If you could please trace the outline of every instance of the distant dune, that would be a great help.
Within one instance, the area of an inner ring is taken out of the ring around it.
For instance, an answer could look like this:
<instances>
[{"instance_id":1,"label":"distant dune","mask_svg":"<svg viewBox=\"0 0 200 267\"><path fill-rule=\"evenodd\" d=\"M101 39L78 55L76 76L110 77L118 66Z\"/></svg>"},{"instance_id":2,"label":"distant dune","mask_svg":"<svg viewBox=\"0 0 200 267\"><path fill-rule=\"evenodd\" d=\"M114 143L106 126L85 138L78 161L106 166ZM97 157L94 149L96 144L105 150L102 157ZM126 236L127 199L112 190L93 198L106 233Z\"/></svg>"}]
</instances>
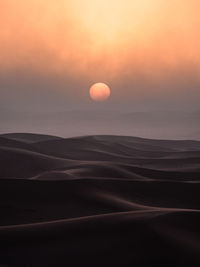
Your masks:
<instances>
[{"instance_id":1,"label":"distant dune","mask_svg":"<svg viewBox=\"0 0 200 267\"><path fill-rule=\"evenodd\" d=\"M24 133L10 133L6 134L1 134L0 136L9 139L19 141L21 141L25 143L32 143L42 141L53 140L57 140L62 138L54 136L53 136L41 134Z\"/></svg>"},{"instance_id":2,"label":"distant dune","mask_svg":"<svg viewBox=\"0 0 200 267\"><path fill-rule=\"evenodd\" d=\"M36 132L46 134L50 132L54 135L59 136L66 137L103 134L118 135L125 135L138 136L148 138L159 139L163 138L168 139L191 139L200 140L200 110L182 110L148 110L139 112L131 110L119 106L116 110L111 108L107 109L88 109L83 108L78 110L77 109L71 110L71 108L61 111L46 111L45 109L32 111L24 110L23 111L7 109L0 109L0 116L1 124L0 133L24 132L25 130L29 132Z\"/></svg>"},{"instance_id":3,"label":"distant dune","mask_svg":"<svg viewBox=\"0 0 200 267\"><path fill-rule=\"evenodd\" d=\"M55 136L19 133L0 135L0 265L11 266L92 266L200 266L200 233L199 229L200 221L200 141L182 140L157 140L126 136L97 135L72 138L60 138Z\"/></svg>"}]
</instances>

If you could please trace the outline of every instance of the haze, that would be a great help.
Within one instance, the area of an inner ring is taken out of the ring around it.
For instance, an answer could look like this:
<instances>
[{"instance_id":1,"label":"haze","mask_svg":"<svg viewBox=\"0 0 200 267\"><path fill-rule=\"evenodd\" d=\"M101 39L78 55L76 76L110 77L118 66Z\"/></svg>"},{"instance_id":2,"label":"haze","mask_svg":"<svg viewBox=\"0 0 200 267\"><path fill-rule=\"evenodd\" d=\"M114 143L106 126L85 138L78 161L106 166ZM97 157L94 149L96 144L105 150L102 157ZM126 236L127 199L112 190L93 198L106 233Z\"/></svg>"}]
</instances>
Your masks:
<instances>
[{"instance_id":1,"label":"haze","mask_svg":"<svg viewBox=\"0 0 200 267\"><path fill-rule=\"evenodd\" d=\"M150 137L199 138L199 120L200 80L200 37L199 33L200 23L199 13L200 3L196 0L176 0L172 1L154 0L126 0L122 1L90 0L56 0L0 0L0 88L1 126L1 132L14 131L30 131L49 132L62 135L75 135L99 133L134 134ZM113 96L105 103L97 104L90 101L88 92L91 85L97 82L103 82L109 85ZM136 120L128 120L127 113L145 112L145 121L139 115ZM85 114L78 117L69 115L74 112ZM152 120L157 122L159 129L153 126ZM156 119L161 110L164 115ZM178 118L172 124L172 117ZM171 129L169 134L163 129ZM91 112L95 118L91 120ZM125 119L117 119L122 115ZM59 112L66 114L62 117ZM29 114L27 119L24 114Z\"/></svg>"}]
</instances>

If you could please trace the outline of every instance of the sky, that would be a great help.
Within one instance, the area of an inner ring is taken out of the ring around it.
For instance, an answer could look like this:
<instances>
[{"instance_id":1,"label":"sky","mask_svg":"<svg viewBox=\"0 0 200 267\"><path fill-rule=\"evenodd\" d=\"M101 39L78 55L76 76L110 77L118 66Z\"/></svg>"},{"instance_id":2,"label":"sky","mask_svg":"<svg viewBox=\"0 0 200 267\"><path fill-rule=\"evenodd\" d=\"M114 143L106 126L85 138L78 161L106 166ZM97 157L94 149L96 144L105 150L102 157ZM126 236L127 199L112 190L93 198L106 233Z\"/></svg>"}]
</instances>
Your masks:
<instances>
[{"instance_id":1,"label":"sky","mask_svg":"<svg viewBox=\"0 0 200 267\"><path fill-rule=\"evenodd\" d=\"M7 0L0 0L0 109L18 111L34 111L85 110L106 110L113 109L123 111L164 110L194 110L199 108L200 92L200 18L199 14L200 6L199 0L110 0ZM95 103L90 99L88 94L90 86L97 82L105 82L111 89L111 97L103 103Z\"/></svg>"}]
</instances>

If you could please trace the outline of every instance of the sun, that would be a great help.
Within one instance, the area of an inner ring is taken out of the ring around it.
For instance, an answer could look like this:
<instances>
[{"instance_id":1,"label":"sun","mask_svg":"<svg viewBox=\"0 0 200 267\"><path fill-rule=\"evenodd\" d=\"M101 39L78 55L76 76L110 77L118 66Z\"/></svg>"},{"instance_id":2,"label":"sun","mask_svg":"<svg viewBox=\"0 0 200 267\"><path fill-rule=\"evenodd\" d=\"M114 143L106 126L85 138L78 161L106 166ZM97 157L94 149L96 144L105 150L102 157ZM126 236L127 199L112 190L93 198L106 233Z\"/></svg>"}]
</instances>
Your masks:
<instances>
[{"instance_id":1,"label":"sun","mask_svg":"<svg viewBox=\"0 0 200 267\"><path fill-rule=\"evenodd\" d=\"M104 83L98 82L100 83L96 83L91 86L89 92L91 99L95 101L99 102L107 100L110 96L111 92L109 86Z\"/></svg>"}]
</instances>

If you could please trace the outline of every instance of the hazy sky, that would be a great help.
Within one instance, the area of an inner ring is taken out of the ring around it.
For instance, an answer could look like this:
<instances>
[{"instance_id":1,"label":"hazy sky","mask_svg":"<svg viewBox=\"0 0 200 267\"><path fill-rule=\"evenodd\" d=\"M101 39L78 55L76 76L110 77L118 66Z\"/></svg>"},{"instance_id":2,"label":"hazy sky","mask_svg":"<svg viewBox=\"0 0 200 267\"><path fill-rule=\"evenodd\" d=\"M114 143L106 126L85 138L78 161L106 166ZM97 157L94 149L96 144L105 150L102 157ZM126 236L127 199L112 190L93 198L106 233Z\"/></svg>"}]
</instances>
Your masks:
<instances>
[{"instance_id":1,"label":"hazy sky","mask_svg":"<svg viewBox=\"0 0 200 267\"><path fill-rule=\"evenodd\" d=\"M200 99L200 18L199 14L200 6L199 0L90 0L0 0L0 107L8 109L41 109L56 110L68 108L78 109L87 108L112 108L131 109L174 108L193 109L198 108ZM94 103L89 99L88 92L90 86L96 82L106 82L111 88L111 97L106 103Z\"/></svg>"}]
</instances>

